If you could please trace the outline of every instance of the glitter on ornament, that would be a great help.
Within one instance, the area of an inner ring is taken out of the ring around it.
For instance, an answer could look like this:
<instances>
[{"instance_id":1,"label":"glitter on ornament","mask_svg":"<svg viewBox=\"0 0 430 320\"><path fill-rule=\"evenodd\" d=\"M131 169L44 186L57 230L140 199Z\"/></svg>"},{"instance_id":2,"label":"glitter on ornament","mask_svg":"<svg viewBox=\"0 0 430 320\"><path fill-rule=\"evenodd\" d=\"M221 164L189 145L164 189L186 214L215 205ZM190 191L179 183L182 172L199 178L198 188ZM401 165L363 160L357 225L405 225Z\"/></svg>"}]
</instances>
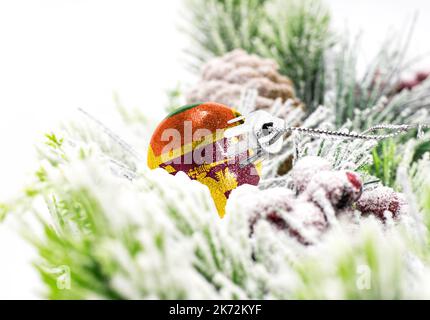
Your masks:
<instances>
[{"instance_id":1,"label":"glitter on ornament","mask_svg":"<svg viewBox=\"0 0 430 320\"><path fill-rule=\"evenodd\" d=\"M246 166L239 166L240 160L250 156L249 150L229 157L226 152L230 145L237 142L236 138L231 139L224 137L224 130L236 125L228 122L241 115L233 109L221 104L208 102L184 106L171 113L158 125L152 136L148 152L148 165L151 169L162 168L173 175L180 171L185 172L190 178L200 182L208 187L220 217L224 217L226 203L231 191L237 187L244 184L258 185L260 167L252 163Z\"/></svg>"}]
</instances>

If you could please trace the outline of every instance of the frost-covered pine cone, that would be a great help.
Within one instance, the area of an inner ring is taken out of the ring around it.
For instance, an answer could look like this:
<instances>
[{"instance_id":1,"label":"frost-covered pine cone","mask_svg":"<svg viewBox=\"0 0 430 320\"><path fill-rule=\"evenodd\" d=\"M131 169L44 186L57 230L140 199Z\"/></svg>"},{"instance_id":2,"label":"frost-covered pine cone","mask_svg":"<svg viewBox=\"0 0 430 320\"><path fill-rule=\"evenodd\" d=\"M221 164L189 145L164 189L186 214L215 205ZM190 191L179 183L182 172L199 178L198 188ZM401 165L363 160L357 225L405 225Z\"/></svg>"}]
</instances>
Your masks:
<instances>
[{"instance_id":1,"label":"frost-covered pine cone","mask_svg":"<svg viewBox=\"0 0 430 320\"><path fill-rule=\"evenodd\" d=\"M243 49L237 49L228 53L221 57L214 58L204 65L202 69L201 80L187 95L187 102L192 103L207 101L214 101L234 107L238 107L243 90L252 88L258 90L258 96L256 102L256 108L261 109L270 108L278 97L284 102L288 99L295 99L295 94L292 81L288 78L278 73L278 66L274 60L262 58L256 55L247 54ZM295 105L299 105L298 100L295 100Z\"/></svg>"}]
</instances>

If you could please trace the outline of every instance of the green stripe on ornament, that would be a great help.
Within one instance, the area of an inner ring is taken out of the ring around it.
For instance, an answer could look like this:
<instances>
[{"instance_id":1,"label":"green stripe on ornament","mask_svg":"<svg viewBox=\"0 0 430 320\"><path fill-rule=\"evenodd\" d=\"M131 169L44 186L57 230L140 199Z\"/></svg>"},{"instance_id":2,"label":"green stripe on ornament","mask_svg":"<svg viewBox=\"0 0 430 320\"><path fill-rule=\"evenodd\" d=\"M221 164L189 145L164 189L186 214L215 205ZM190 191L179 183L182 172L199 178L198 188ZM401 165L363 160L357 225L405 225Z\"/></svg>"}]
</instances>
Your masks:
<instances>
[{"instance_id":1,"label":"green stripe on ornament","mask_svg":"<svg viewBox=\"0 0 430 320\"><path fill-rule=\"evenodd\" d=\"M183 112L187 110L191 109L198 106L202 104L203 103L194 103L196 104L191 104L183 106L172 111L164 118L166 119Z\"/></svg>"}]
</instances>

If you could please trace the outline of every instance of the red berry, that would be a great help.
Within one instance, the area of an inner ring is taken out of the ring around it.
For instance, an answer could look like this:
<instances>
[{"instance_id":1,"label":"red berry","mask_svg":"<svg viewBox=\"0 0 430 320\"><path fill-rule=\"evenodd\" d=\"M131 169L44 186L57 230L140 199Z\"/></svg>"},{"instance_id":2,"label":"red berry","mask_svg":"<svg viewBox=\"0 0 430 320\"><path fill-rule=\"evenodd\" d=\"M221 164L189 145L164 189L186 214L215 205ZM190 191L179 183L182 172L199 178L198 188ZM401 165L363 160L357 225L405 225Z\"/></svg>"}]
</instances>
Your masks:
<instances>
[{"instance_id":1,"label":"red berry","mask_svg":"<svg viewBox=\"0 0 430 320\"><path fill-rule=\"evenodd\" d=\"M399 92L406 89L409 90L410 90L419 84L419 81L415 80L407 80L401 81L397 87L396 91Z\"/></svg>"},{"instance_id":2,"label":"red berry","mask_svg":"<svg viewBox=\"0 0 430 320\"><path fill-rule=\"evenodd\" d=\"M420 82L423 82L424 81L429 77L430 73L430 72L421 71L416 74L415 79Z\"/></svg>"},{"instance_id":3,"label":"red berry","mask_svg":"<svg viewBox=\"0 0 430 320\"><path fill-rule=\"evenodd\" d=\"M307 199L315 202L321 206L320 199L317 197L322 194L327 197L332 206L336 209L343 209L350 205L360 197L362 190L362 185L361 180L356 173L348 171L323 171L314 176L305 191L303 196Z\"/></svg>"},{"instance_id":4,"label":"red berry","mask_svg":"<svg viewBox=\"0 0 430 320\"><path fill-rule=\"evenodd\" d=\"M410 90L420 84L424 81L430 76L430 72L425 71L421 71L417 73L413 79L405 80L403 80L399 82L396 88L396 92L400 92L405 89Z\"/></svg>"},{"instance_id":5,"label":"red berry","mask_svg":"<svg viewBox=\"0 0 430 320\"><path fill-rule=\"evenodd\" d=\"M357 174L353 172L348 171L347 173L346 171L346 175L349 181L350 181L354 188L358 189L356 190L361 190L362 188L362 184L361 180Z\"/></svg>"},{"instance_id":6,"label":"red berry","mask_svg":"<svg viewBox=\"0 0 430 320\"><path fill-rule=\"evenodd\" d=\"M259 221L265 220L277 230L284 232L302 244L307 245L312 244L312 239L319 236L327 227L327 223L324 215L320 209L312 203L297 199L288 189L282 188L275 188L263 191L255 199L255 203L248 203L251 209L250 230L250 236L254 234L255 228Z\"/></svg>"},{"instance_id":7,"label":"red berry","mask_svg":"<svg viewBox=\"0 0 430 320\"><path fill-rule=\"evenodd\" d=\"M357 204L357 208L364 216L373 215L384 221L386 220L385 213L390 213L394 219L398 218L401 212L402 207L405 205L405 202L402 194L396 192L392 189L388 187L378 187L372 190L364 192L360 199L358 200Z\"/></svg>"},{"instance_id":8,"label":"red berry","mask_svg":"<svg viewBox=\"0 0 430 320\"><path fill-rule=\"evenodd\" d=\"M320 157L314 156L308 156L300 159L294 166L292 170L291 175L295 187L298 192L303 192L306 188L309 183L315 175L322 171L328 171L332 169L332 167L328 160Z\"/></svg>"}]
</instances>

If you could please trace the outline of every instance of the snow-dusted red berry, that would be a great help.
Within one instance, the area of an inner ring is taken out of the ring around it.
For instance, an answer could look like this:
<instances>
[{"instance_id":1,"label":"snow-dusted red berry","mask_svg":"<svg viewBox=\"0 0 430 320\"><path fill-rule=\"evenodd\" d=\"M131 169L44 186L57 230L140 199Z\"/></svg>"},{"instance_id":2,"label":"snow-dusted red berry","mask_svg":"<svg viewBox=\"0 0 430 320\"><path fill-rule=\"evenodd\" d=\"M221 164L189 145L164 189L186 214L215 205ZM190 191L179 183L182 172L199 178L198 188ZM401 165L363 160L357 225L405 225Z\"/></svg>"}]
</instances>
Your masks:
<instances>
[{"instance_id":1,"label":"snow-dusted red berry","mask_svg":"<svg viewBox=\"0 0 430 320\"><path fill-rule=\"evenodd\" d=\"M355 189L360 191L361 193L362 187L362 183L361 179L357 173L349 171L346 171L346 174L347 178L352 185Z\"/></svg>"},{"instance_id":2,"label":"snow-dusted red berry","mask_svg":"<svg viewBox=\"0 0 430 320\"><path fill-rule=\"evenodd\" d=\"M364 216L373 215L384 221L386 220L386 214L390 214L393 219L397 218L400 214L402 209L406 203L402 194L395 192L392 188L386 187L378 187L374 189L364 192L363 194L357 202L357 208Z\"/></svg>"},{"instance_id":3,"label":"snow-dusted red berry","mask_svg":"<svg viewBox=\"0 0 430 320\"><path fill-rule=\"evenodd\" d=\"M291 175L294 184L298 192L303 192L306 188L309 183L315 175L322 171L328 171L332 169L331 163L325 159L320 157L314 156L308 156L300 159L294 166L292 170Z\"/></svg>"},{"instance_id":4,"label":"snow-dusted red berry","mask_svg":"<svg viewBox=\"0 0 430 320\"><path fill-rule=\"evenodd\" d=\"M305 245L311 244L313 240L317 238L327 227L327 223L324 215L320 209L315 205L302 199L297 199L288 189L282 188L273 188L273 189L262 191L254 199L255 203L247 203L251 209L250 230L250 234L253 234L256 226L260 221L264 220L268 222L277 230L285 232L290 236L294 238L301 243Z\"/></svg>"},{"instance_id":5,"label":"snow-dusted red berry","mask_svg":"<svg viewBox=\"0 0 430 320\"><path fill-rule=\"evenodd\" d=\"M313 177L303 195L304 198L314 202L321 206L322 204L321 197L326 197L335 209L343 209L350 205L354 202L358 200L362 192L362 183L360 177L356 173L349 171L345 171L326 171L320 172Z\"/></svg>"},{"instance_id":6,"label":"snow-dusted red berry","mask_svg":"<svg viewBox=\"0 0 430 320\"><path fill-rule=\"evenodd\" d=\"M430 75L430 72L426 71L421 71L417 73L416 73L414 78L408 79L403 80L399 82L396 88L396 92L399 92L406 89L410 90L414 88L419 85L426 80L427 80Z\"/></svg>"},{"instance_id":7,"label":"snow-dusted red berry","mask_svg":"<svg viewBox=\"0 0 430 320\"><path fill-rule=\"evenodd\" d=\"M430 72L426 71L421 71L417 73L416 72L415 78L417 81L422 82L424 81L430 76Z\"/></svg>"}]
</instances>

